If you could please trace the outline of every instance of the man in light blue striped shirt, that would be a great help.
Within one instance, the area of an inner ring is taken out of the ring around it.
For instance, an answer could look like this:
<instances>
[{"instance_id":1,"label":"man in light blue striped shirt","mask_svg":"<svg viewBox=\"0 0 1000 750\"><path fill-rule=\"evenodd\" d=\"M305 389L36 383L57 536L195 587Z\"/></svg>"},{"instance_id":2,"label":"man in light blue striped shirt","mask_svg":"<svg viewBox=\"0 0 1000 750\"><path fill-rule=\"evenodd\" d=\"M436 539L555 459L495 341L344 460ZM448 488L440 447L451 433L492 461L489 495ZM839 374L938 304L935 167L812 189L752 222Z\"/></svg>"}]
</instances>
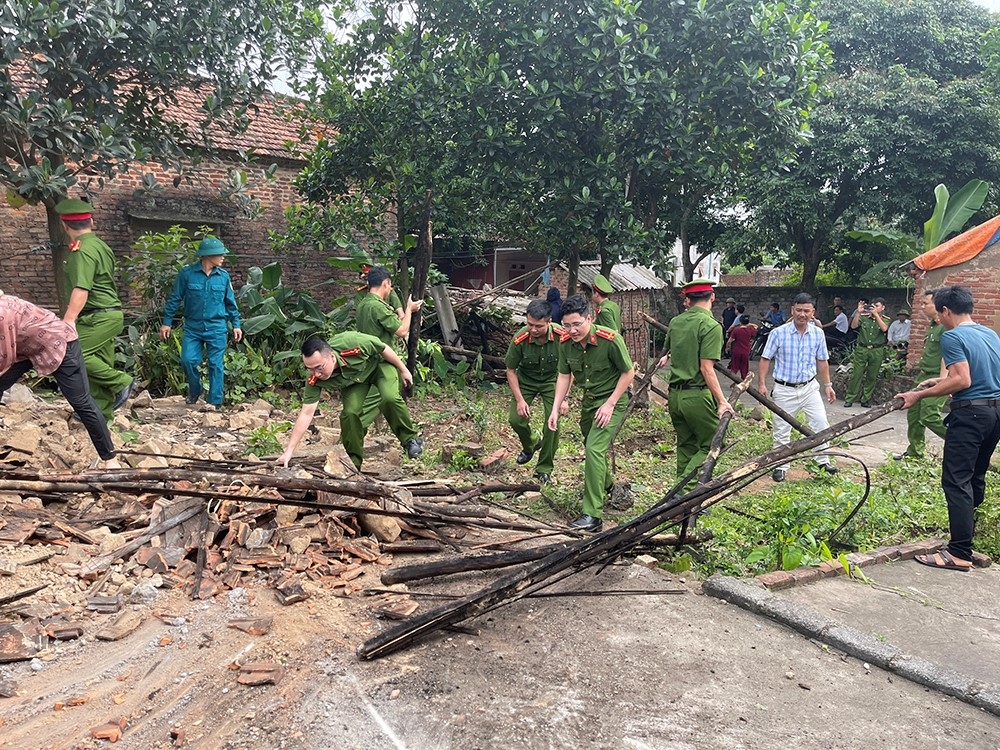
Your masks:
<instances>
[{"instance_id":1,"label":"man in light blue striped shirt","mask_svg":"<svg viewBox=\"0 0 1000 750\"><path fill-rule=\"evenodd\" d=\"M774 329L769 336L760 360L758 390L767 396L767 378L773 362L773 377L774 385L771 397L777 405L792 415L804 412L809 427L818 432L829 426L821 390L831 404L835 401L836 395L831 383L825 334L820 326L814 325L815 305L813 298L805 293L800 293L792 300L792 321ZM776 415L773 419L773 444L775 448L789 443L792 427ZM831 474L837 471L825 454L816 457L821 470ZM772 478L775 482L783 482L789 467L787 463L773 469ZM829 447L824 443L818 450L823 451Z\"/></svg>"}]
</instances>

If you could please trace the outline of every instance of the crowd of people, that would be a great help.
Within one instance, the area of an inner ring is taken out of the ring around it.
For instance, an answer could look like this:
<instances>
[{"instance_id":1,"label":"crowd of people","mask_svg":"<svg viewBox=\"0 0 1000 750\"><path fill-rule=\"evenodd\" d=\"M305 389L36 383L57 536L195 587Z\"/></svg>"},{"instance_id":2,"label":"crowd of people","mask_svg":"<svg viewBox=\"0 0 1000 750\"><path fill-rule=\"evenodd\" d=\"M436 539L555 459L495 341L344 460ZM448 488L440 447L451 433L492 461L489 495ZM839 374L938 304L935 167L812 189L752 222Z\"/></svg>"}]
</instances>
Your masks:
<instances>
[{"instance_id":1,"label":"crowd of people","mask_svg":"<svg viewBox=\"0 0 1000 750\"><path fill-rule=\"evenodd\" d=\"M754 341L761 341L757 389L788 415L803 414L813 432L828 428L826 404L836 400L829 363L831 349L853 345L854 355L843 407L871 406L882 362L893 353L904 358L911 336L910 311L903 309L891 321L883 297L861 298L849 316L840 297L833 299L832 316L825 324L818 319L815 299L805 292L794 296L788 317L776 301L754 321L734 297L727 298L720 322L713 317L714 284L698 278L681 287L685 310L671 320L658 368L670 365L668 410L676 436L676 479L694 484L722 416L734 410L724 396L714 366L726 354L732 371L747 378ZM584 441L582 514L569 525L585 533L602 531L605 503L616 484L606 454L625 412L636 369L622 335L622 312L609 279L597 273L589 297L577 294L563 300L557 288L528 304L525 325L511 339L504 362L511 398L508 421L521 449L515 461L524 466L538 456L533 474L542 485L551 483L562 418L568 414L567 396L574 387L580 391L579 427ZM924 565L961 571L971 567L975 510L984 500L986 469L1000 437L1000 337L990 328L974 323L972 293L960 286L924 292L921 309L928 321L915 389L898 394L908 412L908 448L894 459L922 458L927 428L945 440L942 483L948 507L952 538L946 550L917 558ZM117 291L114 252L96 236L88 203L67 199L55 207L70 240L66 274L70 300L62 318L17 297L0 292L0 394L30 370L52 376L91 438L102 468L120 468L107 423L132 394L134 380L115 366L114 340L123 330L122 304ZM341 443L356 468L363 466L365 433L381 413L409 459L421 456L424 445L401 392L414 380L395 346L408 336L413 318L423 301L399 300L387 269L365 267L355 307L355 328L328 339L312 334L301 346L302 365L307 374L300 410L277 464L287 467L316 413L324 391L339 394ZM194 262L180 270L164 308L160 336L169 340L178 313L183 310L181 365L187 379L186 403L220 407L224 394L224 357L231 329L234 341L242 340L241 320L229 273L222 268L229 251L220 239L208 236L199 243ZM773 446L788 444L792 427L782 419L773 420ZM823 445L816 455L817 470L831 475L837 472ZM541 400L540 431L532 428L532 405ZM772 470L774 482L786 481L787 463ZM208 387L202 385L200 368L207 359ZM951 396L949 416L941 417L947 397Z\"/></svg>"}]
</instances>

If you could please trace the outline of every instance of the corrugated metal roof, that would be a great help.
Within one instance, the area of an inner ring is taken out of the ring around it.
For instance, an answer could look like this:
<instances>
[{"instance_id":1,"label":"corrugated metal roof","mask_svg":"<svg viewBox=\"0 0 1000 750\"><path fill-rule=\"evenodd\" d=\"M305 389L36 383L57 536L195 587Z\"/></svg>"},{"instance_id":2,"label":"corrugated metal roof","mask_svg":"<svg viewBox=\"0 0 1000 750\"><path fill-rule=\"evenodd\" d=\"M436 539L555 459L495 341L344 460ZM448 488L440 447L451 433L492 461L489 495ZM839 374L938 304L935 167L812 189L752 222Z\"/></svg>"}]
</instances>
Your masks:
<instances>
[{"instance_id":1,"label":"corrugated metal roof","mask_svg":"<svg viewBox=\"0 0 1000 750\"><path fill-rule=\"evenodd\" d=\"M616 291L657 290L669 288L669 283L659 278L650 268L629 264L620 263L613 266L609 279L612 286ZM579 282L588 286L592 286L594 277L600 270L600 261L581 261L579 269ZM562 268L566 268L566 264L560 264Z\"/></svg>"}]
</instances>

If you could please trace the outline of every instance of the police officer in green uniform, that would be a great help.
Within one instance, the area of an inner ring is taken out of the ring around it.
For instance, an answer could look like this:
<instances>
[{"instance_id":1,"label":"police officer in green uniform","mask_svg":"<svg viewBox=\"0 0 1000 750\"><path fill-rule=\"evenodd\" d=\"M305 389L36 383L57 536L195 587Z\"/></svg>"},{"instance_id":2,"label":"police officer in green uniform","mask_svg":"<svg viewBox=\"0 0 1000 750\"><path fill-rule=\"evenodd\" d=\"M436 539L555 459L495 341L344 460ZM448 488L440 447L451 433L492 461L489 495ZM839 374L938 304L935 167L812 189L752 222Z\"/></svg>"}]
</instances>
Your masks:
<instances>
[{"instance_id":1,"label":"police officer in green uniform","mask_svg":"<svg viewBox=\"0 0 1000 750\"><path fill-rule=\"evenodd\" d=\"M712 281L704 279L694 279L682 287L687 310L671 320L665 343L666 354L658 361L657 368L670 363L668 406L677 441L677 459L676 474L679 480L705 462L721 416L734 410L725 398L713 367L722 355L723 332L721 326L712 316L712 304L715 298Z\"/></svg>"},{"instance_id":2,"label":"police officer in green uniform","mask_svg":"<svg viewBox=\"0 0 1000 750\"><path fill-rule=\"evenodd\" d=\"M114 340L124 330L122 305L116 289L116 261L112 249L94 234L91 206L82 200L66 199L55 206L70 241L65 270L70 296L63 320L74 327L78 333L92 395L105 419L111 421L115 410L124 404L131 394L133 378L115 368Z\"/></svg>"},{"instance_id":3,"label":"police officer in green uniform","mask_svg":"<svg viewBox=\"0 0 1000 750\"><path fill-rule=\"evenodd\" d=\"M367 274L367 292L358 302L356 308L356 327L359 332L374 336L391 347L396 340L405 338L408 334L413 313L420 309L423 303L408 299L402 319L387 300L393 295L392 282L388 271L383 268L371 268ZM375 418L370 409L374 398L377 410L382 413L409 457L417 459L422 453L424 443L414 425L406 403L401 394L400 382L394 367L387 362L380 362L379 367L383 369L385 378L396 385L384 393L372 388L367 396L362 411L362 426L365 432Z\"/></svg>"},{"instance_id":4,"label":"police officer in green uniform","mask_svg":"<svg viewBox=\"0 0 1000 750\"><path fill-rule=\"evenodd\" d=\"M594 324L616 331L621 332L621 310L618 304L609 298L615 292L607 278L601 274L597 274L594 278L592 292L592 301L594 312Z\"/></svg>"},{"instance_id":5,"label":"police officer in green uniform","mask_svg":"<svg viewBox=\"0 0 1000 750\"><path fill-rule=\"evenodd\" d=\"M304 368L310 373L303 395L303 404L293 427L287 448L275 462L286 467L298 444L310 425L317 409L322 391L340 391L342 407L340 418L341 441L352 462L360 469L363 459L364 432L361 422L361 414L365 398L370 388L374 385L385 398L398 387L396 373L388 373L378 366L384 360L395 368L406 385L412 384L412 376L400 358L389 346L372 336L348 330L334 336L329 343L319 336L311 336L303 344L301 350ZM389 423L395 432L399 426Z\"/></svg>"},{"instance_id":6,"label":"police officer in green uniform","mask_svg":"<svg viewBox=\"0 0 1000 750\"><path fill-rule=\"evenodd\" d=\"M547 417L552 410L558 372L560 341L566 329L551 323L551 306L547 301L535 299L530 302L526 311L527 325L517 332L508 348L505 359L506 375L513 396L508 414L509 423L521 442L522 450L515 460L520 465L528 464L536 452L540 450L535 475L543 484L550 482L559 433L548 428ZM544 407L542 438L536 441L532 433L530 415L530 405L536 396L540 396ZM565 415L569 405L564 401L560 415Z\"/></svg>"},{"instance_id":7,"label":"police officer in green uniform","mask_svg":"<svg viewBox=\"0 0 1000 750\"><path fill-rule=\"evenodd\" d=\"M897 461L909 457L922 459L925 449L925 427L943 439L947 430L942 417L942 412L947 396L928 397L916 402L906 413L908 426L908 446L905 452L894 456ZM932 378L944 377L948 372L943 365L940 340L945 327L937 320L937 312L934 305L934 290L924 292L922 308L929 321L915 382L919 383Z\"/></svg>"},{"instance_id":8,"label":"police officer in green uniform","mask_svg":"<svg viewBox=\"0 0 1000 750\"><path fill-rule=\"evenodd\" d=\"M882 316L885 306L885 298L877 297L872 299L870 305L864 297L858 301L857 311L851 320L850 327L856 330L857 335L851 376L845 398L844 407L851 408L855 400L861 395L861 407L870 407L877 383L880 369L886 353L888 324Z\"/></svg>"},{"instance_id":9,"label":"police officer in green uniform","mask_svg":"<svg viewBox=\"0 0 1000 750\"><path fill-rule=\"evenodd\" d=\"M617 426L623 418L627 402L623 398L633 380L635 370L621 335L615 331L594 324L585 298L574 294L564 302L562 324L565 330L560 339L558 373L553 405L548 418L548 428L556 433L565 398L573 382L583 389L580 424L585 443L583 514L569 525L584 531L596 532L602 530L604 497L613 488L613 479L606 455Z\"/></svg>"}]
</instances>

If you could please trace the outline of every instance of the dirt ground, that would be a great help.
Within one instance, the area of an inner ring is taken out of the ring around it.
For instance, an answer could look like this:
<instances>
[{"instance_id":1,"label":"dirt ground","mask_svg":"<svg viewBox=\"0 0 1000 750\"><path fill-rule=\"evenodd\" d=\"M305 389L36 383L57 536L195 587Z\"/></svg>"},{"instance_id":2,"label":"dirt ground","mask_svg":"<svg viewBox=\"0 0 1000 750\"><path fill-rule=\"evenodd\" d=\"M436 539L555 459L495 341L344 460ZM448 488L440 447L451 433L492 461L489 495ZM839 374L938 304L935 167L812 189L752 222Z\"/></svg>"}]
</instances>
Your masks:
<instances>
[{"instance_id":1,"label":"dirt ground","mask_svg":"<svg viewBox=\"0 0 1000 750\"><path fill-rule=\"evenodd\" d=\"M113 721L125 727L116 747L142 749L177 747L220 748L622 748L676 750L707 748L1000 748L1000 719L815 644L775 624L701 594L698 581L623 561L604 569L572 576L546 591L574 595L534 597L491 612L467 624L473 632L446 632L379 661L358 661L354 648L391 624L372 617L366 598L310 585L306 602L282 607L267 587L234 589L207 601L194 601L180 591L143 587L148 598L127 605L143 622L120 641L98 641L92 635L112 617L78 609L89 583L59 573L54 560L0 578L0 595L47 582L54 591L32 598L40 613L70 603L85 634L77 640L55 642L31 660L0 665L0 685L14 686L12 697L0 698L0 748L96 748L110 745L91 736L91 728ZM237 431L168 403L158 419L128 426L165 438L163 415L197 452L221 449ZM894 413L878 424L894 430L852 446L873 461L905 446L905 416ZM280 663L285 671L274 685L248 686L237 683L237 666L255 662ZM445 584L412 586L413 591L448 594L471 591L494 578L467 574ZM253 636L227 624L236 619L269 616L274 618L268 633ZM22 561L46 552L47 545L0 549L0 556ZM377 570L371 565L358 583L378 588ZM434 599L415 596L424 612L435 605Z\"/></svg>"}]
</instances>

